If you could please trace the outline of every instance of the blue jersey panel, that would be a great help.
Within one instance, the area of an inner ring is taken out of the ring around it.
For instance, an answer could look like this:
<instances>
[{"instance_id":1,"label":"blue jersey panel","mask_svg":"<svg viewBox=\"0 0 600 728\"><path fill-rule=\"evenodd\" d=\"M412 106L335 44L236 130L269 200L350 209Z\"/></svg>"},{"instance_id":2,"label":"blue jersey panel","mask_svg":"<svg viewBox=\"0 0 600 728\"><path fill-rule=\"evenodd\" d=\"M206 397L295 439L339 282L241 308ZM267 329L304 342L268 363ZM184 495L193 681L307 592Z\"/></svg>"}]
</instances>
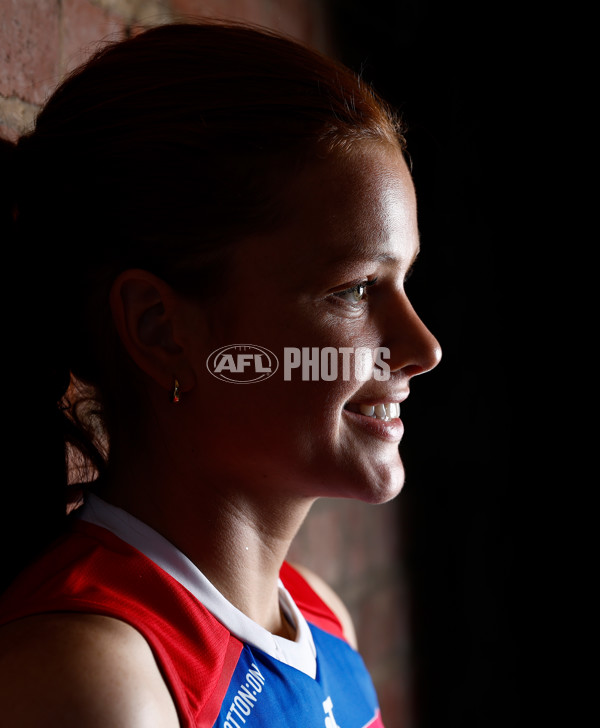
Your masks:
<instances>
[{"instance_id":1,"label":"blue jersey panel","mask_svg":"<svg viewBox=\"0 0 600 728\"><path fill-rule=\"evenodd\" d=\"M371 679L359 654L345 642L311 625L317 653L317 672L316 679L271 657L258 649L245 645L241 654L214 728L253 728L261 726L275 726L282 728L363 728L373 721L377 713L377 700Z\"/></svg>"}]
</instances>

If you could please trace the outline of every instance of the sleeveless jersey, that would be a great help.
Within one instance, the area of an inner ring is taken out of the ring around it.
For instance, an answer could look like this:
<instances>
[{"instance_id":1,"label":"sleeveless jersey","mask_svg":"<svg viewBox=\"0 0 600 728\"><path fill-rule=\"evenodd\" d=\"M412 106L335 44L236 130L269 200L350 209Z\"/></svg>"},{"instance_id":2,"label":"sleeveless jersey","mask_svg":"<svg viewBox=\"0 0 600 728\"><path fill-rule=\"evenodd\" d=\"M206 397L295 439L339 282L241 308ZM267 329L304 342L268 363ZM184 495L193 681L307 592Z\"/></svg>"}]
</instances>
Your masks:
<instances>
[{"instance_id":1,"label":"sleeveless jersey","mask_svg":"<svg viewBox=\"0 0 600 728\"><path fill-rule=\"evenodd\" d=\"M0 599L0 625L26 616L56 611L85 612L113 617L130 624L144 636L151 648L175 704L182 728L251 728L274 725L283 728L383 728L374 687L360 655L346 642L338 619L297 571L285 562L280 572L280 605L297 630L296 642L270 634L231 605L184 555L151 528L121 510L92 496L71 528L37 562L26 570Z\"/></svg>"}]
</instances>

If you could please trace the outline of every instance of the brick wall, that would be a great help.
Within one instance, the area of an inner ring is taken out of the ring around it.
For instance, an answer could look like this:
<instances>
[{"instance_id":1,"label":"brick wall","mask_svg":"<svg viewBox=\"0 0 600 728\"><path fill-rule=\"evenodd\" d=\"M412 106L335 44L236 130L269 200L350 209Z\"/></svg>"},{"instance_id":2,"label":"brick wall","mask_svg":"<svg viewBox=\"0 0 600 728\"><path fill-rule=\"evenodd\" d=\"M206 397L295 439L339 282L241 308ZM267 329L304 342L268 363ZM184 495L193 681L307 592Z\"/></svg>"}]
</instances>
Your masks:
<instances>
[{"instance_id":1,"label":"brick wall","mask_svg":"<svg viewBox=\"0 0 600 728\"><path fill-rule=\"evenodd\" d=\"M236 19L267 26L288 34L325 51L330 47L325 16L321 3L316 0L0 0L0 131L12 138L31 123L37 108L68 71L85 59L98 41L125 36L138 28L175 20L204 16Z\"/></svg>"},{"instance_id":2,"label":"brick wall","mask_svg":"<svg viewBox=\"0 0 600 728\"><path fill-rule=\"evenodd\" d=\"M100 40L123 37L139 28L188 17L211 16L253 22L285 32L328 53L332 53L334 33L328 26L324 4L317 0L117 0L0 0L0 134L14 138L31 124L40 105L66 73L83 60ZM411 725L409 616L407 587L402 570L398 502L375 507L348 501L323 500L317 504L308 518L291 550L290 557L310 567L322 576L337 590L348 606L355 621L361 651L372 673L380 698L386 728L406 728Z\"/></svg>"}]
</instances>

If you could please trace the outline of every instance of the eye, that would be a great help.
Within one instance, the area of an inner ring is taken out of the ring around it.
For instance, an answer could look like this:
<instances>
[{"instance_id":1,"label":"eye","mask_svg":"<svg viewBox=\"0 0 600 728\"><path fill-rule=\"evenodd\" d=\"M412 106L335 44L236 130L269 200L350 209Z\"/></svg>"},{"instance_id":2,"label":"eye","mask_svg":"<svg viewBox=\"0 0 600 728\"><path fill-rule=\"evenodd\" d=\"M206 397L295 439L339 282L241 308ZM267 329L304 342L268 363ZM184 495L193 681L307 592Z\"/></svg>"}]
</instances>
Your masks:
<instances>
[{"instance_id":1,"label":"eye","mask_svg":"<svg viewBox=\"0 0 600 728\"><path fill-rule=\"evenodd\" d=\"M376 283L377 279L378 278L363 281L350 288L339 291L333 293L333 295L353 305L356 305L367 299L367 289Z\"/></svg>"}]
</instances>

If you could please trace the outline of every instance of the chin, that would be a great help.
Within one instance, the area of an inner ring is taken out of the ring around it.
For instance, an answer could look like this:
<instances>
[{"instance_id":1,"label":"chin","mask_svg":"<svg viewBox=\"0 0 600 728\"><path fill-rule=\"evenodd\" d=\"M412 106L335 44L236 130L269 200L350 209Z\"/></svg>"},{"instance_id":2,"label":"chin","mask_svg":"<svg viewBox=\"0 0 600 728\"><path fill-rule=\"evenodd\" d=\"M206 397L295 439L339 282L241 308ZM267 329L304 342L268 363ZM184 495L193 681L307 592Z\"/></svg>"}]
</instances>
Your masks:
<instances>
[{"instance_id":1,"label":"chin","mask_svg":"<svg viewBox=\"0 0 600 728\"><path fill-rule=\"evenodd\" d=\"M397 497L400 493L404 485L405 477L404 467L400 461L391 466L385 466L381 465L373 472L369 476L365 476L358 482L354 482L352 490L347 496L352 498L375 505L387 503Z\"/></svg>"},{"instance_id":2,"label":"chin","mask_svg":"<svg viewBox=\"0 0 600 728\"><path fill-rule=\"evenodd\" d=\"M381 487L372 492L367 494L367 496L364 501L375 505L387 503L397 497L400 493L404 484L404 476L402 476L386 486L387 487Z\"/></svg>"}]
</instances>

